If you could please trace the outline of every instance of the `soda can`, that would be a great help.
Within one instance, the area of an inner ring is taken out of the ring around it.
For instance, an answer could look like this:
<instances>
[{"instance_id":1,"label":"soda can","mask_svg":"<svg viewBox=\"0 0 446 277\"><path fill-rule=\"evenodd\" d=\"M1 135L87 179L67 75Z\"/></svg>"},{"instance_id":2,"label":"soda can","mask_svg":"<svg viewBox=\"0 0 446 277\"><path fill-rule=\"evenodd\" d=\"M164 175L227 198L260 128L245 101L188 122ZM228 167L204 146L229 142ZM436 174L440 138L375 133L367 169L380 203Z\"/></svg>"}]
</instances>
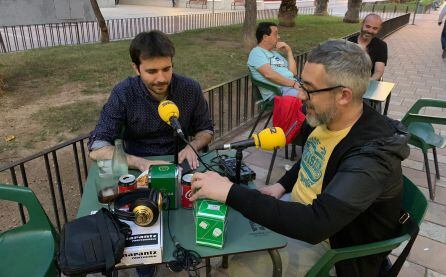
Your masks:
<instances>
[{"instance_id":1,"label":"soda can","mask_svg":"<svg viewBox=\"0 0 446 277\"><path fill-rule=\"evenodd\" d=\"M191 209L193 208L193 204L190 200L190 198L192 194L191 186L191 182L193 174L187 174L182 176L182 204L183 208L187 209Z\"/></svg>"},{"instance_id":2,"label":"soda can","mask_svg":"<svg viewBox=\"0 0 446 277\"><path fill-rule=\"evenodd\" d=\"M119 193L123 193L134 190L137 187L136 180L135 176L130 174L125 174L127 175L123 175L119 178L118 187L118 191Z\"/></svg>"}]
</instances>

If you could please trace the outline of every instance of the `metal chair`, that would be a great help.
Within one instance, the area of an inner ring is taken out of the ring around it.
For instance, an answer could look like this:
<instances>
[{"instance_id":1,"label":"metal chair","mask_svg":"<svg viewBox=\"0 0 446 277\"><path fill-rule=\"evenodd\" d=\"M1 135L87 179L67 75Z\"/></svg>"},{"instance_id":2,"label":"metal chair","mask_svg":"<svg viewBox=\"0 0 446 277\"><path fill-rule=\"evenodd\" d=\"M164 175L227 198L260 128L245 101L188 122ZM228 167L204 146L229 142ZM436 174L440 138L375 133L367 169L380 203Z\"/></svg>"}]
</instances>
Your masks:
<instances>
[{"instance_id":1,"label":"metal chair","mask_svg":"<svg viewBox=\"0 0 446 277\"><path fill-rule=\"evenodd\" d=\"M275 86L265 83L259 81L254 79L251 73L250 72L251 82L252 82L253 90L255 93L255 99L257 104L259 105L260 111L252 128L248 137L251 137L255 130L263 115L265 111L272 111L274 105L274 96L269 99L263 99L259 88L263 88L271 91L276 95L282 95L282 94L279 88ZM265 129L269 123L272 117L272 112L271 112L265 124L263 129Z\"/></svg>"},{"instance_id":2,"label":"metal chair","mask_svg":"<svg viewBox=\"0 0 446 277\"><path fill-rule=\"evenodd\" d=\"M336 263L340 261L386 252L398 247L403 241L408 241L411 237L407 230L403 228L400 236L388 240L361 245L336 249L331 249L327 251L311 269L307 272L306 276L309 277L329 276L329 272ZM403 177L404 186L403 197L403 207L405 211L409 213L419 227L427 209L427 201L423 193L419 190L417 186L404 176Z\"/></svg>"},{"instance_id":3,"label":"metal chair","mask_svg":"<svg viewBox=\"0 0 446 277\"><path fill-rule=\"evenodd\" d=\"M27 208L29 219L27 223L21 226L11 229L0 234L0 253L5 253L0 260L1 276L57 276L58 272L56 268L55 257L57 248L58 236L42 207L33 192L28 188L11 185L0 185L0 199L16 202L21 204Z\"/></svg>"},{"instance_id":4,"label":"metal chair","mask_svg":"<svg viewBox=\"0 0 446 277\"><path fill-rule=\"evenodd\" d=\"M269 99L263 99L259 87L272 91L276 95L282 95L282 94L279 88L275 86L262 82L255 80L250 71L251 82L252 80L253 89L255 93L255 97L259 106L260 110L255 123L248 136L249 139L254 132L265 111L271 111L271 112L263 128L264 130L268 125L273 115L272 111L274 106L274 96ZM265 184L268 186L271 175L277 153L277 148L273 152L272 158L269 167ZM288 145L285 149L286 158L288 158Z\"/></svg>"},{"instance_id":5,"label":"metal chair","mask_svg":"<svg viewBox=\"0 0 446 277\"><path fill-rule=\"evenodd\" d=\"M428 107L446 108L446 101L442 100L422 98L418 100L409 110L403 118L401 122L407 127L409 132L411 135L409 142L412 145L421 149L423 153L429 191L430 199L434 201L435 195L435 188L432 183L427 153L429 149L432 149L436 174L436 178L440 180L440 178L436 148L444 148L446 145L446 139L438 134L436 134L432 124L437 124L446 125L446 117L433 116L420 114L420 109Z\"/></svg>"}]
</instances>

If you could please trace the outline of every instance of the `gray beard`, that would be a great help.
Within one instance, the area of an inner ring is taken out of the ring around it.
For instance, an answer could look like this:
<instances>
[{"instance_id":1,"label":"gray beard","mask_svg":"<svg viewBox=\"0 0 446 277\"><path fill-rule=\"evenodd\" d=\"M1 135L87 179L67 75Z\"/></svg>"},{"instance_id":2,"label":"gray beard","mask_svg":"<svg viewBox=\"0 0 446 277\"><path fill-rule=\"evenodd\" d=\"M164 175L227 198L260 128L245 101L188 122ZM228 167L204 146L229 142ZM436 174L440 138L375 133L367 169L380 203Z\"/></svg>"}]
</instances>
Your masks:
<instances>
[{"instance_id":1,"label":"gray beard","mask_svg":"<svg viewBox=\"0 0 446 277\"><path fill-rule=\"evenodd\" d=\"M312 127L314 127L322 125L328 125L333 119L337 114L337 112L336 108L333 108L329 110L328 111L321 114L316 114L312 115L308 114L307 115L306 119L308 124Z\"/></svg>"}]
</instances>

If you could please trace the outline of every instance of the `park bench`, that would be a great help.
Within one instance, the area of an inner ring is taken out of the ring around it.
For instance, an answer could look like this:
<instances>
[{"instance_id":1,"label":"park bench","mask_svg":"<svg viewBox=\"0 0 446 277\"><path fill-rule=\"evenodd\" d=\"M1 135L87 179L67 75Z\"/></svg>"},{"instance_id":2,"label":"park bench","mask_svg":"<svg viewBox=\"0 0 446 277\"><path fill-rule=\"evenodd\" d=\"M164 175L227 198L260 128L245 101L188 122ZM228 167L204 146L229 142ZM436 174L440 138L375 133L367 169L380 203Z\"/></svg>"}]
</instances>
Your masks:
<instances>
[{"instance_id":1,"label":"park bench","mask_svg":"<svg viewBox=\"0 0 446 277\"><path fill-rule=\"evenodd\" d=\"M207 0L190 0L186 1L186 9L189 6L190 9L192 4L197 5L201 5L202 9L206 9L207 7Z\"/></svg>"},{"instance_id":2,"label":"park bench","mask_svg":"<svg viewBox=\"0 0 446 277\"><path fill-rule=\"evenodd\" d=\"M235 11L236 7L237 6L243 6L244 8L245 4L245 0L233 0L233 2L231 4L231 9L234 9Z\"/></svg>"}]
</instances>

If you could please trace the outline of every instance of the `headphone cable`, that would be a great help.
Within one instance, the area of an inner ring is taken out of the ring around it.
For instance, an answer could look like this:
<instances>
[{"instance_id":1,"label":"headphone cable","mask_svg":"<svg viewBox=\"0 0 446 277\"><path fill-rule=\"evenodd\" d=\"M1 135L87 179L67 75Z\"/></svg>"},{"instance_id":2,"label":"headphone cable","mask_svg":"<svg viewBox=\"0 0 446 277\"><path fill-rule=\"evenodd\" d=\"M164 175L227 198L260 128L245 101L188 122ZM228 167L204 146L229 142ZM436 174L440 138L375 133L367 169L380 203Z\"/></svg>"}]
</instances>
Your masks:
<instances>
[{"instance_id":1,"label":"headphone cable","mask_svg":"<svg viewBox=\"0 0 446 277\"><path fill-rule=\"evenodd\" d=\"M205 163L201 157L195 149L190 143L190 142L183 137L180 136L182 139L187 145L191 147L191 148L197 156L198 160L204 165L207 170L212 171L216 171L214 170Z\"/></svg>"},{"instance_id":2,"label":"headphone cable","mask_svg":"<svg viewBox=\"0 0 446 277\"><path fill-rule=\"evenodd\" d=\"M175 249L172 254L175 259L176 260L168 263L168 268L176 272L183 270L187 272L189 277L199 277L200 275L199 269L200 269L206 266L197 267L201 262L201 256L195 251L186 249L180 245L180 243L175 240L175 236L173 236L171 231L170 224L170 211L168 208L167 213L167 224L169 235L175 247ZM169 207L170 202L170 198L166 196L167 200L167 207Z\"/></svg>"}]
</instances>

